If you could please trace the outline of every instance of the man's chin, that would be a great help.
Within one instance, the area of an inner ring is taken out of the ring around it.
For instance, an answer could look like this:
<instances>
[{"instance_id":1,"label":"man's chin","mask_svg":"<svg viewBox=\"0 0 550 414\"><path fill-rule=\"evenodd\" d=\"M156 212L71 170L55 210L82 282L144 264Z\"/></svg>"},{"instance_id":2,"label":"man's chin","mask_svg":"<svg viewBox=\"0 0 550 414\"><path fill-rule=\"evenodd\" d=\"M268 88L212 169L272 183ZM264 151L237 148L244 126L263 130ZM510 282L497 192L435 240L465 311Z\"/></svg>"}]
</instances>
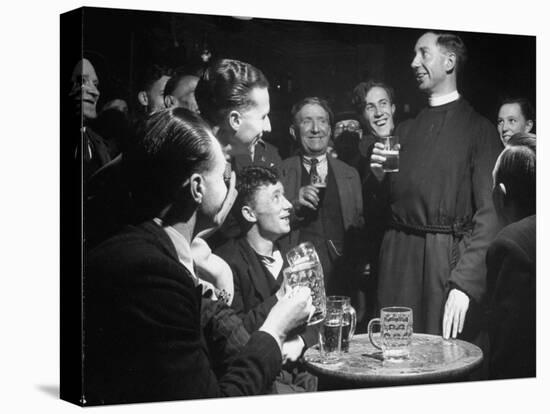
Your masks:
<instances>
[{"instance_id":1,"label":"man's chin","mask_svg":"<svg viewBox=\"0 0 550 414\"><path fill-rule=\"evenodd\" d=\"M386 129L382 130L375 130L375 134L376 133L378 137L386 137L391 135L391 129Z\"/></svg>"},{"instance_id":2,"label":"man's chin","mask_svg":"<svg viewBox=\"0 0 550 414\"><path fill-rule=\"evenodd\" d=\"M96 119L97 117L97 112L94 110L84 108L83 113L84 118L89 119Z\"/></svg>"},{"instance_id":3,"label":"man's chin","mask_svg":"<svg viewBox=\"0 0 550 414\"><path fill-rule=\"evenodd\" d=\"M305 155L310 156L315 156L315 157L323 155L327 152L327 148L322 148L324 149L309 149L304 151Z\"/></svg>"}]
</instances>

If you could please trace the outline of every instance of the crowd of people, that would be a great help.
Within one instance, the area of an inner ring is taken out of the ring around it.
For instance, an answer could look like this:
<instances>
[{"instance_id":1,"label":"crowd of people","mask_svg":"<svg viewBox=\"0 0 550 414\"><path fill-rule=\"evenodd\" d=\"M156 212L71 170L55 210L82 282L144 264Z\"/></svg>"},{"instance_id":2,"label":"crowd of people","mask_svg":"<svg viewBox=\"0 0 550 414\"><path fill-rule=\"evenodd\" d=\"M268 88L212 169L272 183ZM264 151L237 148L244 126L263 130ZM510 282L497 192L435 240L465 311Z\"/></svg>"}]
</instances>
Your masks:
<instances>
[{"instance_id":1,"label":"crowd of people","mask_svg":"<svg viewBox=\"0 0 550 414\"><path fill-rule=\"evenodd\" d=\"M416 42L411 66L418 88L427 95L428 105L416 117L397 123L395 95L391 86L376 79L359 83L352 92L352 110L335 113L323 97L306 96L290 108L289 134L299 149L285 160L267 137L271 130L269 81L260 69L235 59L219 59L200 71L150 66L139 81L140 118L125 127L124 137L104 138L93 128L101 87L92 60L84 58L75 64L69 93L82 138L75 145L74 158L83 167L85 252L84 287L84 393L89 404L96 404L311 391L320 390L317 378L306 371L301 359L306 349L316 344L319 329L306 324L314 310L309 288L287 289L282 274L287 264L285 252L303 242L312 242L320 258L327 295L349 295L357 312L359 333L382 306L409 306L414 312L414 331L468 340L482 347L487 363L475 378L507 378L535 376L536 161L535 110L524 97L502 101L496 122L483 118L460 93L458 80L466 59L466 46L456 34L425 32ZM392 134L400 137L399 172L384 172L386 157L381 139ZM101 109L127 113L127 103L113 100Z\"/></svg>"}]
</instances>

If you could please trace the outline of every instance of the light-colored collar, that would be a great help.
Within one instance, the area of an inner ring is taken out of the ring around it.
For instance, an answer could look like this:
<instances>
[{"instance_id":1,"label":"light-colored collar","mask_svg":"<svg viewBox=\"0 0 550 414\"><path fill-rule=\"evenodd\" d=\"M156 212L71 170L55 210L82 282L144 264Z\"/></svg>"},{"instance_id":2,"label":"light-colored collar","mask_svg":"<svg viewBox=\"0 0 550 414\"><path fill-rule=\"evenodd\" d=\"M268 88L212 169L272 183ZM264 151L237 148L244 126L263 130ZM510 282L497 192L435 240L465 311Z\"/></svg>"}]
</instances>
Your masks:
<instances>
[{"instance_id":1,"label":"light-colored collar","mask_svg":"<svg viewBox=\"0 0 550 414\"><path fill-rule=\"evenodd\" d=\"M460 95L456 89L452 92L444 95L432 97L429 98L429 106L432 107L440 106L457 100L460 98Z\"/></svg>"},{"instance_id":2,"label":"light-colored collar","mask_svg":"<svg viewBox=\"0 0 550 414\"><path fill-rule=\"evenodd\" d=\"M190 273L197 284L199 280L195 274L194 270L194 266L191 249L190 245L183 235L177 231L174 227L164 225L162 220L159 218L154 218L153 221L163 229L166 233L172 242L174 246L178 256L179 262L183 264Z\"/></svg>"},{"instance_id":3,"label":"light-colored collar","mask_svg":"<svg viewBox=\"0 0 550 414\"><path fill-rule=\"evenodd\" d=\"M312 156L304 155L303 158L309 161L311 161L312 158L316 158L320 164L327 161L327 155L326 153L318 156Z\"/></svg>"},{"instance_id":4,"label":"light-colored collar","mask_svg":"<svg viewBox=\"0 0 550 414\"><path fill-rule=\"evenodd\" d=\"M275 246L271 256L262 254L257 251L251 246L252 248L258 256L260 260L263 265L271 274L276 280L282 268L284 263L280 250L276 249Z\"/></svg>"}]
</instances>

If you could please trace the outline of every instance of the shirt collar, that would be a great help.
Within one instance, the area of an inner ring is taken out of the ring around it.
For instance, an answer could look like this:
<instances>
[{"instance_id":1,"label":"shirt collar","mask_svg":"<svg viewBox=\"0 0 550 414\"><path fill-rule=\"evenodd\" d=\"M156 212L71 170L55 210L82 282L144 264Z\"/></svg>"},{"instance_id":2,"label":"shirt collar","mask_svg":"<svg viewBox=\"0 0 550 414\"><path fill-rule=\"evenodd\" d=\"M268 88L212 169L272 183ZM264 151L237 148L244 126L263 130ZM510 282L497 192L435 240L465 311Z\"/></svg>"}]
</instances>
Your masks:
<instances>
[{"instance_id":1,"label":"shirt collar","mask_svg":"<svg viewBox=\"0 0 550 414\"><path fill-rule=\"evenodd\" d=\"M194 280L198 283L198 279L194 271L194 265L190 245L183 235L177 231L174 227L164 225L162 220L158 218L153 218L154 222L162 228L166 233L172 242L174 246L179 260L186 268L191 274Z\"/></svg>"},{"instance_id":2,"label":"shirt collar","mask_svg":"<svg viewBox=\"0 0 550 414\"><path fill-rule=\"evenodd\" d=\"M260 145L264 147L265 149L266 145L266 142L262 139L264 138L259 138L258 141L257 141L255 146L259 144Z\"/></svg>"},{"instance_id":3,"label":"shirt collar","mask_svg":"<svg viewBox=\"0 0 550 414\"><path fill-rule=\"evenodd\" d=\"M458 100L460 96L457 90L454 90L453 92L443 95L429 98L429 105L430 107L441 106L448 103Z\"/></svg>"},{"instance_id":4,"label":"shirt collar","mask_svg":"<svg viewBox=\"0 0 550 414\"><path fill-rule=\"evenodd\" d=\"M307 156L305 155L303 156L304 160L307 160L308 164L311 164L311 160L314 158L316 158L318 160L319 164L323 163L327 161L327 155L325 152L325 154L318 156L313 157L311 156Z\"/></svg>"},{"instance_id":5,"label":"shirt collar","mask_svg":"<svg viewBox=\"0 0 550 414\"><path fill-rule=\"evenodd\" d=\"M282 268L284 263L280 250L275 248L271 256L267 255L263 255L259 253L251 246L255 252L266 269L271 273L274 278L277 278Z\"/></svg>"}]
</instances>

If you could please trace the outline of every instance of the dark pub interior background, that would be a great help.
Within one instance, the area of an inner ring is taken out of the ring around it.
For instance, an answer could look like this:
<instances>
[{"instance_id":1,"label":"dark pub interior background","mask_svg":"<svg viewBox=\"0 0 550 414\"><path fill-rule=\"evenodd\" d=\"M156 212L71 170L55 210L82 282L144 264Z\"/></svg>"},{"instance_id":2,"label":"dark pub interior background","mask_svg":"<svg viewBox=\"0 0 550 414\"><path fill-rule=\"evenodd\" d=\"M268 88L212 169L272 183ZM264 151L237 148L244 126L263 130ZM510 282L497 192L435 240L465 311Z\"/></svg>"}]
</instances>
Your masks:
<instances>
[{"instance_id":1,"label":"dark pub interior background","mask_svg":"<svg viewBox=\"0 0 550 414\"><path fill-rule=\"evenodd\" d=\"M303 97L315 95L327 98L336 112L350 109L351 91L357 83L372 78L383 80L393 86L396 92L397 121L414 116L425 104L425 98L417 89L410 65L416 40L427 29L445 32L445 27L434 27L418 29L349 24L295 21L258 18L245 19L226 16L95 8L85 8L83 48L92 55L101 85L101 96L98 108L106 101L117 98L126 99L131 112L136 105L135 81L140 68L150 63L164 64L172 67L201 65L201 53L209 51L212 59L226 57L242 60L253 64L264 72L270 82L272 133L265 138L279 146L283 159L288 153L289 139L288 135L289 113L292 104ZM456 32L462 37L468 49L468 59L459 90L481 114L495 121L499 102L504 97L523 96L536 103L536 38L532 36L465 32Z\"/></svg>"}]
</instances>

